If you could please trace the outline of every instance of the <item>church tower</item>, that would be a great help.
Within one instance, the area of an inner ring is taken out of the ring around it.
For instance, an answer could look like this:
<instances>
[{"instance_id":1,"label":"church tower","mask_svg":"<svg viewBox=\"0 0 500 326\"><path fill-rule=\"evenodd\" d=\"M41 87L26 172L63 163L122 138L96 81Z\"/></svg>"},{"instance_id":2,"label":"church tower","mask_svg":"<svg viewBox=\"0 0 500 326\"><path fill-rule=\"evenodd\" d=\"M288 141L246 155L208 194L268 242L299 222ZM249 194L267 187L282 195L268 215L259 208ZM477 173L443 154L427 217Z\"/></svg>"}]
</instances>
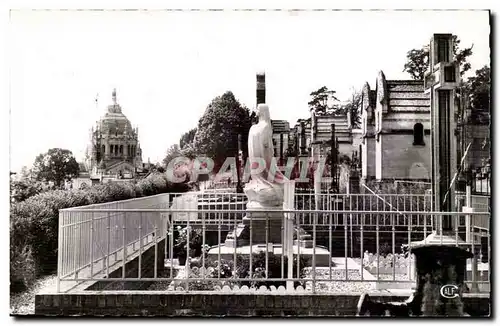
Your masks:
<instances>
[{"instance_id":1,"label":"church tower","mask_svg":"<svg viewBox=\"0 0 500 326\"><path fill-rule=\"evenodd\" d=\"M108 105L105 113L96 124L95 128L92 128L91 135L91 143L88 150L90 169L91 175L109 176L114 178L125 179L134 178L137 172L142 172L142 152L140 146L138 135L138 128L133 128L127 117L123 114L122 109L118 102L116 89L114 89L111 96L112 104Z\"/></svg>"}]
</instances>

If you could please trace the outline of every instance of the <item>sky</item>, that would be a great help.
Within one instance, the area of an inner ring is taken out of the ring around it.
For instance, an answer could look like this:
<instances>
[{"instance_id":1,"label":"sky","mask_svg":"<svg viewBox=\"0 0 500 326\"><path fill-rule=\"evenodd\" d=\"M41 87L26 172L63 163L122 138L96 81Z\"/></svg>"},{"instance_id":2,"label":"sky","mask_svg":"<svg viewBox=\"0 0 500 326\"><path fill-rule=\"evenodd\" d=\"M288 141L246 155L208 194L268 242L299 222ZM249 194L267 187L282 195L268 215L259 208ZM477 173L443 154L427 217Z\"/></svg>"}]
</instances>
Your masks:
<instances>
[{"instance_id":1,"label":"sky","mask_svg":"<svg viewBox=\"0 0 500 326\"><path fill-rule=\"evenodd\" d=\"M490 31L488 11L423 11L239 12L96 11L12 11L10 15L8 53L10 80L10 171L19 171L22 166L31 166L36 156L54 146L71 150L78 160L82 159L89 140L89 130L112 103L111 92L116 87L118 103L133 125L139 127L139 135L144 161L160 162L171 144L177 143L181 135L194 127L212 99L230 89L242 104L253 110L255 106L255 73L264 70L266 74L267 101L272 119L287 119L293 125L298 118L307 118L309 94L323 85L336 91L340 100L347 100L355 89L360 89L366 81L374 88L378 70L383 70L387 79L409 79L409 75L403 71L407 51L429 43L432 33L452 33L459 36L462 47L474 44L470 73L490 63L489 35Z\"/></svg>"}]
</instances>

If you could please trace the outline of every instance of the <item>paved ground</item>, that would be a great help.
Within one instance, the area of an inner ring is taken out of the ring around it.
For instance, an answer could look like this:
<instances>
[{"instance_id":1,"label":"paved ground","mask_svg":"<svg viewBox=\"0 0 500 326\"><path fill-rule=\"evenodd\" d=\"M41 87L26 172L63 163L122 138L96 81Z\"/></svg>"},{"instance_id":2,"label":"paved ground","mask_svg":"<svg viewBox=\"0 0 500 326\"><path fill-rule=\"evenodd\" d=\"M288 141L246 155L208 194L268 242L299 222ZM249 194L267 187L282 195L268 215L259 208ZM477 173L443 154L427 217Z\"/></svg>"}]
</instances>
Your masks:
<instances>
[{"instance_id":1,"label":"paved ground","mask_svg":"<svg viewBox=\"0 0 500 326\"><path fill-rule=\"evenodd\" d=\"M10 302L10 315L29 315L35 313L35 294L41 290L41 289L51 287L55 288L56 280L56 275L51 275L40 278L30 289L23 292L11 295Z\"/></svg>"}]
</instances>

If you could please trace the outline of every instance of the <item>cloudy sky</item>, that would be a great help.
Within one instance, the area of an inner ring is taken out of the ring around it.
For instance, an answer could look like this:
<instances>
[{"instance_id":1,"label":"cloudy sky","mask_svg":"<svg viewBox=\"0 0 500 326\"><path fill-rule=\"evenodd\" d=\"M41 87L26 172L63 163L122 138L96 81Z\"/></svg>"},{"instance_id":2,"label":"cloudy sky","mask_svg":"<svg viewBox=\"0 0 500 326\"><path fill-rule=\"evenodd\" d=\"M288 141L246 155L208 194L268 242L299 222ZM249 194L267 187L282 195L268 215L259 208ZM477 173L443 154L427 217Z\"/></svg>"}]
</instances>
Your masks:
<instances>
[{"instance_id":1,"label":"cloudy sky","mask_svg":"<svg viewBox=\"0 0 500 326\"><path fill-rule=\"evenodd\" d=\"M255 72L265 69L267 82L267 99L273 119L286 119L292 123L308 114L307 104L310 92L324 85L336 91L341 100L348 99L353 88L360 88L366 80L373 86L378 70L383 70L388 79L409 79L403 71L406 52L429 42L432 33L452 33L460 36L462 46L473 44L472 71L489 63L489 17L486 11L416 11L396 12L392 11L308 12L256 12L72 11L68 12L40 11L11 11L8 53L10 65L10 120L11 170L17 171L24 165L31 166L36 155L53 147L68 148L81 160L88 141L89 130L111 102L111 92L114 87L124 113L139 130L144 161L160 161L170 145L177 142L182 133L194 127L212 98L230 89L241 103L252 109L255 105Z\"/></svg>"}]
</instances>

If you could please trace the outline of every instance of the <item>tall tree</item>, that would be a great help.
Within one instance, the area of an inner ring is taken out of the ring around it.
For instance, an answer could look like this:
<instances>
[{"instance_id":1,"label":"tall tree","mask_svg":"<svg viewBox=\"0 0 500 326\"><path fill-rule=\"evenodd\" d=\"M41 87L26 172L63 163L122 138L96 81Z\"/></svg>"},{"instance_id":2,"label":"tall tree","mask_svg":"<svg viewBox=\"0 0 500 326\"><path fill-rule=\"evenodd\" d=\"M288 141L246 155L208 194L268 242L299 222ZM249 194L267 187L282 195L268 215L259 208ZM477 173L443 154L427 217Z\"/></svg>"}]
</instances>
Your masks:
<instances>
[{"instance_id":1,"label":"tall tree","mask_svg":"<svg viewBox=\"0 0 500 326\"><path fill-rule=\"evenodd\" d=\"M355 128L359 128L360 127L361 119L361 111L362 97L362 93L359 91L355 90L352 95L352 96L342 108L341 110L343 114L347 114L350 113L351 125L351 127Z\"/></svg>"},{"instance_id":2,"label":"tall tree","mask_svg":"<svg viewBox=\"0 0 500 326\"><path fill-rule=\"evenodd\" d=\"M334 101L339 101L335 96L335 90L329 90L326 86L322 86L317 90L310 93L312 99L308 103L309 108L315 110L317 114L323 114L330 113L338 108L334 105L333 109L329 106L329 102L333 100Z\"/></svg>"},{"instance_id":3,"label":"tall tree","mask_svg":"<svg viewBox=\"0 0 500 326\"><path fill-rule=\"evenodd\" d=\"M167 151L166 155L162 162L164 167L168 167L168 165L170 162L170 161L179 156L181 156L181 152L180 148L178 144L173 144Z\"/></svg>"},{"instance_id":4,"label":"tall tree","mask_svg":"<svg viewBox=\"0 0 500 326\"><path fill-rule=\"evenodd\" d=\"M464 85L465 94L468 96L468 105L471 111L471 115L470 118L472 123L489 123L490 119L490 109L491 75L491 71L490 67L485 65L480 69L476 71L474 76L468 78Z\"/></svg>"},{"instance_id":5,"label":"tall tree","mask_svg":"<svg viewBox=\"0 0 500 326\"><path fill-rule=\"evenodd\" d=\"M198 150L194 147L194 143L192 142L190 142L183 147L180 152L182 156L192 159L194 159L198 153Z\"/></svg>"},{"instance_id":6,"label":"tall tree","mask_svg":"<svg viewBox=\"0 0 500 326\"><path fill-rule=\"evenodd\" d=\"M180 148L183 149L186 145L190 144L194 141L194 137L196 133L197 128L194 128L190 130L182 135L179 142Z\"/></svg>"},{"instance_id":7,"label":"tall tree","mask_svg":"<svg viewBox=\"0 0 500 326\"><path fill-rule=\"evenodd\" d=\"M407 60L404 66L403 70L409 73L412 79L417 80L424 80L424 75L428 68L429 64L429 46L425 44L422 48L418 49L413 49L407 52ZM454 60L460 65L461 69L460 74L462 75L469 70L470 70L471 66L468 60L468 56L472 55L472 51L473 45L467 48L459 50L460 39L455 35L453 35L454 45L453 51L454 55Z\"/></svg>"},{"instance_id":8,"label":"tall tree","mask_svg":"<svg viewBox=\"0 0 500 326\"><path fill-rule=\"evenodd\" d=\"M79 172L79 165L70 150L58 148L53 148L48 150L48 152L38 155L35 160L32 171L33 175L36 180L48 182L53 182L55 186L59 188L63 185L65 181L68 181L77 176Z\"/></svg>"},{"instance_id":9,"label":"tall tree","mask_svg":"<svg viewBox=\"0 0 500 326\"><path fill-rule=\"evenodd\" d=\"M249 110L237 101L232 92L228 91L221 96L214 98L207 108L199 122L194 141L197 151L201 154L206 155L214 160L215 168L219 168L223 163L227 157L233 157L237 155L238 138L238 134L242 135L242 144L245 155L247 151L247 145L248 133L252 123Z\"/></svg>"}]
</instances>

